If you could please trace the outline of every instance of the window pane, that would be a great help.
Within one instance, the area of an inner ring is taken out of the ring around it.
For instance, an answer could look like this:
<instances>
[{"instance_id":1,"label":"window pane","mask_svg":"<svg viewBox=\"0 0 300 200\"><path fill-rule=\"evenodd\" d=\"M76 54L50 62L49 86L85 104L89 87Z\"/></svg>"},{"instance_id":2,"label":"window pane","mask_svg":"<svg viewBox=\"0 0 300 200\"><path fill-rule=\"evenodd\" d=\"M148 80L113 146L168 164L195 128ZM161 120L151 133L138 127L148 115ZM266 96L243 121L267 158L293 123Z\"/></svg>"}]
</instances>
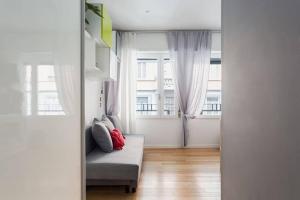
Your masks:
<instances>
[{"instance_id":1,"label":"window pane","mask_svg":"<svg viewBox=\"0 0 300 200\"><path fill-rule=\"evenodd\" d=\"M157 71L158 61L156 59L152 59L150 60L139 60L138 64L138 68L137 79L140 80L156 80L157 78Z\"/></svg>"},{"instance_id":2,"label":"window pane","mask_svg":"<svg viewBox=\"0 0 300 200\"><path fill-rule=\"evenodd\" d=\"M202 112L203 115L220 115L221 113L221 64L219 63L214 63L210 65L209 79L207 89L206 99Z\"/></svg>"},{"instance_id":3,"label":"window pane","mask_svg":"<svg viewBox=\"0 0 300 200\"><path fill-rule=\"evenodd\" d=\"M221 80L221 65L219 64L212 64L210 65L209 80Z\"/></svg>"},{"instance_id":4,"label":"window pane","mask_svg":"<svg viewBox=\"0 0 300 200\"><path fill-rule=\"evenodd\" d=\"M175 98L175 94L174 90L165 90L164 93L164 115L169 116L174 116L176 113Z\"/></svg>"},{"instance_id":5,"label":"window pane","mask_svg":"<svg viewBox=\"0 0 300 200\"><path fill-rule=\"evenodd\" d=\"M206 95L206 99L204 107L202 113L204 115L220 115L221 113L221 90L208 90Z\"/></svg>"},{"instance_id":6,"label":"window pane","mask_svg":"<svg viewBox=\"0 0 300 200\"><path fill-rule=\"evenodd\" d=\"M163 102L164 102L163 108L164 110L163 115L170 116L174 116L176 113L175 91L174 88L174 82L172 70L170 62L167 60L165 60L163 66L163 71L164 89L163 93L164 92L163 96L164 96Z\"/></svg>"},{"instance_id":7,"label":"window pane","mask_svg":"<svg viewBox=\"0 0 300 200\"><path fill-rule=\"evenodd\" d=\"M141 90L137 92L137 108L136 106L137 113L138 115L142 115L149 116L158 115L158 110L157 95L155 91L141 91Z\"/></svg>"},{"instance_id":8,"label":"window pane","mask_svg":"<svg viewBox=\"0 0 300 200\"><path fill-rule=\"evenodd\" d=\"M137 75L138 79L137 80L137 89L136 110L138 115L142 115L146 116L157 115L159 114L158 103L158 78L157 80L158 74L158 60L153 59L149 60L144 59L146 60L139 60Z\"/></svg>"}]
</instances>

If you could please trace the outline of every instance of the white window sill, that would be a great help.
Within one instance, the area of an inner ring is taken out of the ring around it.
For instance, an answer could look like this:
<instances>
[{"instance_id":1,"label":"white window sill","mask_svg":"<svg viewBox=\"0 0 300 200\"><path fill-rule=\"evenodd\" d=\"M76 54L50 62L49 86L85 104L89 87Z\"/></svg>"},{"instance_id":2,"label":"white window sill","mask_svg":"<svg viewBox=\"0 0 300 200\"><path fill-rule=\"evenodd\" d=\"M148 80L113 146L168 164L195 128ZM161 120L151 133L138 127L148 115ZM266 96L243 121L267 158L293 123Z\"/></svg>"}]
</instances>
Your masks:
<instances>
[{"instance_id":1,"label":"white window sill","mask_svg":"<svg viewBox=\"0 0 300 200\"><path fill-rule=\"evenodd\" d=\"M159 116L137 116L136 119L139 120L155 120L153 119L158 120L172 120L176 119L174 120L180 119L180 117L174 116L167 116L163 117ZM199 116L194 119L216 119L220 120L221 118L221 116L219 115L202 115L204 116Z\"/></svg>"},{"instance_id":2,"label":"white window sill","mask_svg":"<svg viewBox=\"0 0 300 200\"><path fill-rule=\"evenodd\" d=\"M221 115L202 115L197 117L195 118L197 119L221 119Z\"/></svg>"},{"instance_id":3,"label":"white window sill","mask_svg":"<svg viewBox=\"0 0 300 200\"><path fill-rule=\"evenodd\" d=\"M161 120L170 119L180 119L176 116L137 116L136 119L143 119L141 120L146 119L163 119Z\"/></svg>"}]
</instances>

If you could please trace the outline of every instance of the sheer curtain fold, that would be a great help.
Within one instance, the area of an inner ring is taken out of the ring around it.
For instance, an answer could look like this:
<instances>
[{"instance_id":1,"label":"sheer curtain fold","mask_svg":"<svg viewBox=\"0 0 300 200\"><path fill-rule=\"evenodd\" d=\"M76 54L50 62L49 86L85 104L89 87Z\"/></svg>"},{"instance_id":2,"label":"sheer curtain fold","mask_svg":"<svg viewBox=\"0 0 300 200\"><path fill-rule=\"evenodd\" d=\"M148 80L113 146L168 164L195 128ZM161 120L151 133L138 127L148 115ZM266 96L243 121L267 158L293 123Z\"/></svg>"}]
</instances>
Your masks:
<instances>
[{"instance_id":1,"label":"sheer curtain fold","mask_svg":"<svg viewBox=\"0 0 300 200\"><path fill-rule=\"evenodd\" d=\"M183 141L183 146L187 146L187 139L189 130L188 127L188 120L200 114L205 101L205 98L208 80L209 72L211 49L211 31L173 31L168 33L168 43L171 61L173 64L174 77L179 106L182 113Z\"/></svg>"},{"instance_id":2,"label":"sheer curtain fold","mask_svg":"<svg viewBox=\"0 0 300 200\"><path fill-rule=\"evenodd\" d=\"M119 113L119 86L118 81L112 80L105 80L104 83L104 88L105 106L105 114L111 116L117 116Z\"/></svg>"},{"instance_id":3,"label":"sheer curtain fold","mask_svg":"<svg viewBox=\"0 0 300 200\"><path fill-rule=\"evenodd\" d=\"M59 102L61 104L63 111L65 115L69 115L74 114L74 110L72 108L73 104L74 106L75 99L76 89L74 88L79 88L78 84L76 87L76 81L75 83L74 77L76 78L75 74L76 72L73 66L69 65L59 65L55 64L54 67L55 79Z\"/></svg>"},{"instance_id":4,"label":"sheer curtain fold","mask_svg":"<svg viewBox=\"0 0 300 200\"><path fill-rule=\"evenodd\" d=\"M120 79L120 103L121 107L120 112L120 117L123 128L126 133L135 133L136 131L136 78L137 62L136 39L136 33L128 32L121 32L121 56Z\"/></svg>"}]
</instances>

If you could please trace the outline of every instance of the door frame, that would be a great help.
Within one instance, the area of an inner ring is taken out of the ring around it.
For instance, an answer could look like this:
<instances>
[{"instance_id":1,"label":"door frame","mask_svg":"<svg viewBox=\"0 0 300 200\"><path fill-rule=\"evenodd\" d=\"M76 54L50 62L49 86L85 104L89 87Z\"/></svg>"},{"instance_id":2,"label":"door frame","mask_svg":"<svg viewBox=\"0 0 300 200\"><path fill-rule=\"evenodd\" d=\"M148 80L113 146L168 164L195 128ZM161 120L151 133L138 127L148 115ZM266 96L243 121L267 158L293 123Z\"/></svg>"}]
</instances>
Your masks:
<instances>
[{"instance_id":1,"label":"door frame","mask_svg":"<svg viewBox=\"0 0 300 200\"><path fill-rule=\"evenodd\" d=\"M85 71L84 67L85 59L85 39L85 0L80 0L80 86L81 90L80 105L81 118L80 116L81 129L80 134L81 132L81 198L82 200L86 200L86 167L85 163L86 159L85 148Z\"/></svg>"}]
</instances>

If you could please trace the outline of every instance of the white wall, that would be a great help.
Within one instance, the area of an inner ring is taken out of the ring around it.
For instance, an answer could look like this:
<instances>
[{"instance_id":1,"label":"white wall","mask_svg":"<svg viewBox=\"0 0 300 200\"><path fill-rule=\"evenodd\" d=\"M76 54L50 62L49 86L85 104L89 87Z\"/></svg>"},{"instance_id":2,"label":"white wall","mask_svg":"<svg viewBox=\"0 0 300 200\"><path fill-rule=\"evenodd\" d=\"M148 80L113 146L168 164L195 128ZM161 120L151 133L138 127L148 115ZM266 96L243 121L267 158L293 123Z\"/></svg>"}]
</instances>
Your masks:
<instances>
[{"instance_id":1,"label":"white wall","mask_svg":"<svg viewBox=\"0 0 300 200\"><path fill-rule=\"evenodd\" d=\"M145 134L145 147L162 147L166 148L177 147L181 147L183 138L181 119L137 119L137 133ZM205 119L196 119L189 121L190 126L190 130L188 138L188 147L209 148L218 148L220 143L220 119L214 118L209 118Z\"/></svg>"},{"instance_id":2,"label":"white wall","mask_svg":"<svg viewBox=\"0 0 300 200\"><path fill-rule=\"evenodd\" d=\"M85 81L85 124L86 126L90 126L93 121L94 117L95 118L101 119L101 117L104 113L102 108L100 108L100 99L102 87L102 81L99 81L87 79Z\"/></svg>"},{"instance_id":3,"label":"white wall","mask_svg":"<svg viewBox=\"0 0 300 200\"><path fill-rule=\"evenodd\" d=\"M226 0L222 2L223 16L223 91L222 144L222 200L300 200L300 147L299 143L300 139L300 103L300 81L299 77L300 71L300 29L299 22L300 14L299 9L300 5L299 1L291 0L254 1L244 0Z\"/></svg>"},{"instance_id":4,"label":"white wall","mask_svg":"<svg viewBox=\"0 0 300 200\"><path fill-rule=\"evenodd\" d=\"M94 39L91 37L86 35L85 38L85 93L85 127L90 126L93 121L94 117L100 119L104 111L103 98L101 92L103 86L103 82L102 71L96 70L96 45ZM102 98L102 104L100 101L101 96ZM101 108L100 106L101 103Z\"/></svg>"},{"instance_id":5,"label":"white wall","mask_svg":"<svg viewBox=\"0 0 300 200\"><path fill-rule=\"evenodd\" d=\"M29 0L23 1L11 0L0 2L0 30L1 34L0 41L1 46L0 51L0 160L0 199L15 200L25 199L36 200L51 200L55 199L74 200L81 200L81 157L80 93L80 1L66 0ZM63 87L55 78L57 89L65 91L60 98L64 103L62 107L66 114L60 116L50 115L38 115L35 111L38 105L37 101L32 101L31 106L27 103L26 94L34 94L33 90L37 85L34 79L36 75L32 74L32 90L26 93L25 88L26 65L40 65L43 64L51 64L57 69L54 76L67 77L67 87ZM32 111L31 115L26 114L27 109ZM43 55L48 55L45 61Z\"/></svg>"},{"instance_id":6,"label":"white wall","mask_svg":"<svg viewBox=\"0 0 300 200\"><path fill-rule=\"evenodd\" d=\"M150 33L144 32L138 32L137 37L137 48L141 51L168 51L168 49L167 38L166 33L161 32L154 33L156 32L148 32ZM212 36L212 51L221 51L221 33L213 33Z\"/></svg>"},{"instance_id":7,"label":"white wall","mask_svg":"<svg viewBox=\"0 0 300 200\"><path fill-rule=\"evenodd\" d=\"M149 147L181 147L182 143L182 132L181 123L179 119L137 119L137 132L145 135L145 145ZM198 118L190 121L190 134L188 140L188 147L199 147L203 148L210 147L219 147L220 141L220 118ZM168 47L166 33L153 33L141 32L137 34L137 47L139 51L168 51ZM212 40L212 51L221 51L221 34L217 33L213 33Z\"/></svg>"}]
</instances>

